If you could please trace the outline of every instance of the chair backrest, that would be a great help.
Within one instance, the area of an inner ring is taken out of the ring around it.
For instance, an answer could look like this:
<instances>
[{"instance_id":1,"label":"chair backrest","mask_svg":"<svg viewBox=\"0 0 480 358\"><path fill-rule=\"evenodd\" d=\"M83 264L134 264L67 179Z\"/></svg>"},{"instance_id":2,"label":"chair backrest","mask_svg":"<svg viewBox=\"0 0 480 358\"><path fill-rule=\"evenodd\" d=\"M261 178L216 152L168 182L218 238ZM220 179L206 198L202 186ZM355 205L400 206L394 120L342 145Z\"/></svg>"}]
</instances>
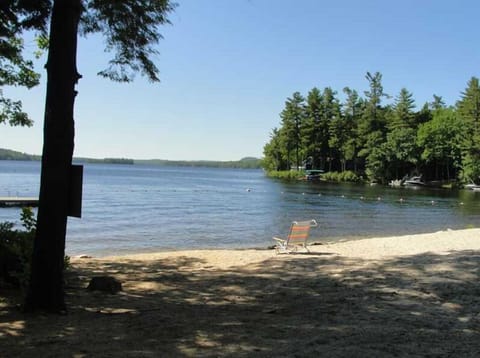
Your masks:
<instances>
[{"instance_id":1,"label":"chair backrest","mask_svg":"<svg viewBox=\"0 0 480 358\"><path fill-rule=\"evenodd\" d=\"M291 226L289 234L287 238L287 245L301 245L305 246L308 238L311 227L317 226L316 220L310 220L308 221L299 221L301 222L294 221Z\"/></svg>"}]
</instances>

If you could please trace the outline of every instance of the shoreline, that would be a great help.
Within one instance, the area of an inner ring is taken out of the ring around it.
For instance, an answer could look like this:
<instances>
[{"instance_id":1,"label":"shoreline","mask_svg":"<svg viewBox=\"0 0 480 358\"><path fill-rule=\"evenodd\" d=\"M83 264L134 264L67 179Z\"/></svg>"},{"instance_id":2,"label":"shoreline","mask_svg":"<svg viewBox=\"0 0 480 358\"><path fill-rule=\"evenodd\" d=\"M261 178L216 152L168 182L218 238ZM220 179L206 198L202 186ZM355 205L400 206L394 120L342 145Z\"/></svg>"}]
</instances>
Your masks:
<instances>
[{"instance_id":1,"label":"shoreline","mask_svg":"<svg viewBox=\"0 0 480 358\"><path fill-rule=\"evenodd\" d=\"M413 255L428 252L444 253L448 251L468 250L469 249L480 250L480 228L471 228L467 229L455 230L450 229L429 233L394 236L348 239L344 241L330 241L326 242L314 241L307 246L313 255L322 252L342 256L369 259L379 259L390 256L396 256ZM265 247L235 248L176 249L148 251L120 254L94 256L80 254L70 257L74 260L94 259L99 260L150 260L168 257L189 256L207 256L211 255L232 256L239 256L241 252L246 256L250 255L259 259L277 256L272 246ZM308 253L302 252L302 256L308 256Z\"/></svg>"}]
</instances>

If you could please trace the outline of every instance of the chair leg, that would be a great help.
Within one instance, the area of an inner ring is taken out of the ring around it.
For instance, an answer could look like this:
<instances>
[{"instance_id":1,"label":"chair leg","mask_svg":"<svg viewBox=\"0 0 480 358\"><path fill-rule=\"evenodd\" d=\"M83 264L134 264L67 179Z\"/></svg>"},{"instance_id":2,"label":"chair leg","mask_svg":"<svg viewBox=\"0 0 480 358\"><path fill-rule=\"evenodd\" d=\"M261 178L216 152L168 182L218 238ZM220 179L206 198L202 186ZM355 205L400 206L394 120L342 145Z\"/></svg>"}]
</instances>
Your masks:
<instances>
[{"instance_id":1,"label":"chair leg","mask_svg":"<svg viewBox=\"0 0 480 358\"><path fill-rule=\"evenodd\" d=\"M280 244L275 247L275 250L277 255L281 253L285 253L287 252L286 247Z\"/></svg>"}]
</instances>

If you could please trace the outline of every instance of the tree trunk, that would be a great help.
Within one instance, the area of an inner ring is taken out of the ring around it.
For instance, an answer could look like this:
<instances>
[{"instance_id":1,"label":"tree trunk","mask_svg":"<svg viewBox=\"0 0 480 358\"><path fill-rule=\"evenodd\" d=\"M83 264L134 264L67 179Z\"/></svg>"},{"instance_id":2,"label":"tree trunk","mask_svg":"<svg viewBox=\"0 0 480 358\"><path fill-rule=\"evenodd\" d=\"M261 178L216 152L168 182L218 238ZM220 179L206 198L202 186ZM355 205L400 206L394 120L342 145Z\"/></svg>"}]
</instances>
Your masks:
<instances>
[{"instance_id":1,"label":"tree trunk","mask_svg":"<svg viewBox=\"0 0 480 358\"><path fill-rule=\"evenodd\" d=\"M449 162L448 157L446 161L446 166L447 180L450 180L450 173Z\"/></svg>"},{"instance_id":2,"label":"tree trunk","mask_svg":"<svg viewBox=\"0 0 480 358\"><path fill-rule=\"evenodd\" d=\"M291 162L290 153L290 149L291 148L287 147L287 170L291 170Z\"/></svg>"},{"instance_id":3,"label":"tree trunk","mask_svg":"<svg viewBox=\"0 0 480 358\"><path fill-rule=\"evenodd\" d=\"M299 168L299 148L297 144L296 149L296 169L298 172Z\"/></svg>"},{"instance_id":4,"label":"tree trunk","mask_svg":"<svg viewBox=\"0 0 480 358\"><path fill-rule=\"evenodd\" d=\"M51 20L48 58L46 66L47 72L47 87L44 124L44 139L37 227L32 260L30 283L26 297L25 308L30 311L40 309L59 313L65 309L63 278L65 244L70 187L70 173L74 144L74 122L73 117L75 94L75 86L79 78L76 66L77 34L81 8L81 0L54 0Z\"/></svg>"}]
</instances>

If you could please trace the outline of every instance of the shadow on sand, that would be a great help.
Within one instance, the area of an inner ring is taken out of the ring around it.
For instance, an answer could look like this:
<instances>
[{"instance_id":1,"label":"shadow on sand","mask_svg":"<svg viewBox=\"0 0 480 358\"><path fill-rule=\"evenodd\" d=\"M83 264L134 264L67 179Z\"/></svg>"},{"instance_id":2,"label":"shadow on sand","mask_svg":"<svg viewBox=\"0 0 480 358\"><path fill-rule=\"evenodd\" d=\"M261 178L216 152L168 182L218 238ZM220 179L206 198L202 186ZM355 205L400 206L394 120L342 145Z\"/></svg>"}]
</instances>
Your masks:
<instances>
[{"instance_id":1,"label":"shadow on sand","mask_svg":"<svg viewBox=\"0 0 480 358\"><path fill-rule=\"evenodd\" d=\"M258 264L220 270L192 257L169 258L150 262L135 261L117 262L86 262L77 264L68 275L67 301L70 311L66 316L24 315L10 305L4 305L0 312L0 357L184 357L251 356L292 357L298 356L365 357L431 356L472 357L480 355L480 293L479 276L480 252L465 251L442 255L424 254L383 261L364 261L326 255L294 255L271 258ZM110 274L123 281L124 291L114 296L85 290L89 278L99 274Z\"/></svg>"}]
</instances>

